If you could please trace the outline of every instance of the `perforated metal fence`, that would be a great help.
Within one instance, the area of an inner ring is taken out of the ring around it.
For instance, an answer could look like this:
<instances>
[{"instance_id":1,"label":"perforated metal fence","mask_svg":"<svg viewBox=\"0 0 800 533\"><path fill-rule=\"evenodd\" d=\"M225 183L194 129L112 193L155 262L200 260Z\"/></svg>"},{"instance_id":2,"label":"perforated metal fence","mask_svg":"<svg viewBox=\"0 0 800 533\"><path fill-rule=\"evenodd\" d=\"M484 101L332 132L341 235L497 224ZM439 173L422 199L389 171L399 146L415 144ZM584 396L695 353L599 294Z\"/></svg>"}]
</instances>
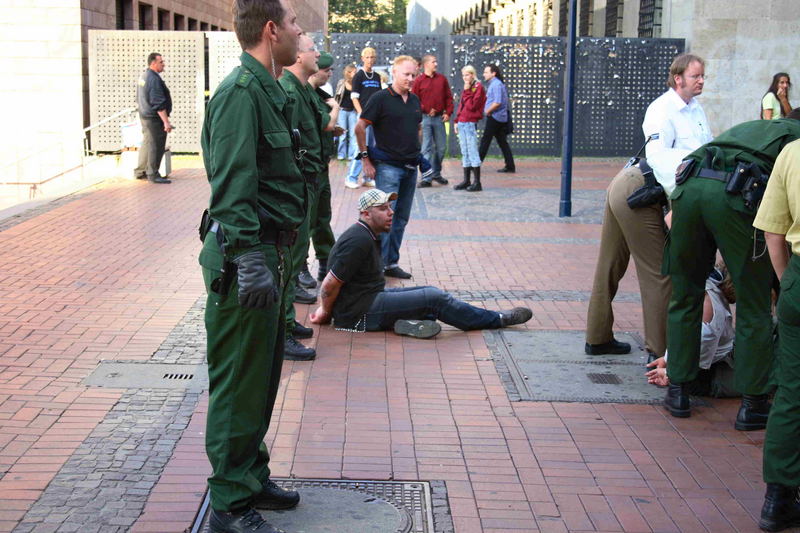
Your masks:
<instances>
[{"instance_id":1,"label":"perforated metal fence","mask_svg":"<svg viewBox=\"0 0 800 533\"><path fill-rule=\"evenodd\" d=\"M161 53L165 61L165 69L162 75L173 99L173 110L171 118L175 128L168 138L168 143L174 152L198 152L202 124L205 82L204 36L202 32L126 31L109 31L89 30L90 121L93 125L127 108L135 107L135 89L137 80L147 67L147 55L152 52ZM120 127L127 117L121 117L97 128L91 132L92 150L112 151L121 149Z\"/></svg>"},{"instance_id":2,"label":"perforated metal fence","mask_svg":"<svg viewBox=\"0 0 800 533\"><path fill-rule=\"evenodd\" d=\"M335 34L330 36L330 50L335 59L332 83L334 88L346 63L360 64L360 51L367 46L375 48L377 54L376 69L387 70L394 57L403 54L419 58L428 53L437 55L440 71L449 77L456 102L463 86L460 69L469 63L481 74L485 65L495 63L501 67L512 104L515 133L508 138L514 154L558 156L562 150L563 76L565 65L565 39L558 37L511 37L373 34ZM162 32L90 31L90 82L91 118L93 123L135 104L135 83L144 68L147 54L156 50L164 55L166 66L163 76L173 96L173 121L178 128L169 136L173 151L198 152L207 86L211 95L219 83L239 62L241 48L232 32ZM585 156L626 156L642 144L641 124L648 104L665 90L666 75L671 60L684 49L684 40L674 39L580 38L577 47L575 154ZM92 148L96 150L116 150L120 148L120 119L99 128L92 138ZM448 154L459 155L457 138L450 134ZM311 35L320 46L327 44L322 35ZM500 153L493 142L491 153Z\"/></svg>"}]
</instances>

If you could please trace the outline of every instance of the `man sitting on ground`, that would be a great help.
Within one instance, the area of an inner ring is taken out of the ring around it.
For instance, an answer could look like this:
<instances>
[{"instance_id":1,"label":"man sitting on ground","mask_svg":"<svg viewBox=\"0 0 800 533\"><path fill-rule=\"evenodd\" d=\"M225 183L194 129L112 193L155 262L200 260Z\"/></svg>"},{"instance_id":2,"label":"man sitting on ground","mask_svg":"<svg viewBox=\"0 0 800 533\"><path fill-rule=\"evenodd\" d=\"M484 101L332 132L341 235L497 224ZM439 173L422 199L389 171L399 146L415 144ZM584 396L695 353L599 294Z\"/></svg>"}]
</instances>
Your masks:
<instances>
[{"instance_id":1,"label":"man sitting on ground","mask_svg":"<svg viewBox=\"0 0 800 533\"><path fill-rule=\"evenodd\" d=\"M393 210L389 203L397 198L397 194L371 189L362 194L359 199L360 219L341 235L331 251L328 264L329 269L320 289L321 306L310 316L312 323L327 324L332 318L337 328L363 332L394 329L395 333L420 338L431 338L442 330L436 319L463 330L494 329L525 323L533 316L529 308L518 307L508 311L492 311L472 306L435 287L409 287L385 289L384 267L381 252L379 234L388 232L392 226Z\"/></svg>"}]
</instances>

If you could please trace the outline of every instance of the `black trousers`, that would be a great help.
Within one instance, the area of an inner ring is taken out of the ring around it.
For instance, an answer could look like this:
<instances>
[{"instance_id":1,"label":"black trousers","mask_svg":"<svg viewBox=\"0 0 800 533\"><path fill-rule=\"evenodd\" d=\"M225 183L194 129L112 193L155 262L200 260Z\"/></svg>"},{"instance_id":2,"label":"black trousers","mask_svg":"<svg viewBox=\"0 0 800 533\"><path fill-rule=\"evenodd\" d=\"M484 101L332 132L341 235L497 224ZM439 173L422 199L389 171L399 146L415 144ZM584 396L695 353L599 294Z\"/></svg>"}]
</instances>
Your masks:
<instances>
[{"instance_id":1,"label":"black trousers","mask_svg":"<svg viewBox=\"0 0 800 533\"><path fill-rule=\"evenodd\" d=\"M139 176L146 175L148 179L153 179L159 176L159 169L165 150L167 133L164 129L164 124L160 117L152 118L140 117L143 134L143 140L139 152L138 164L134 172L135 176Z\"/></svg>"},{"instance_id":2,"label":"black trousers","mask_svg":"<svg viewBox=\"0 0 800 533\"><path fill-rule=\"evenodd\" d=\"M507 140L507 123L497 121L491 117L487 117L485 127L479 148L479 155L482 162L484 160L490 145L493 138L497 138L497 143L501 150L505 161L505 167L512 170L515 170L515 164L511 150Z\"/></svg>"}]
</instances>

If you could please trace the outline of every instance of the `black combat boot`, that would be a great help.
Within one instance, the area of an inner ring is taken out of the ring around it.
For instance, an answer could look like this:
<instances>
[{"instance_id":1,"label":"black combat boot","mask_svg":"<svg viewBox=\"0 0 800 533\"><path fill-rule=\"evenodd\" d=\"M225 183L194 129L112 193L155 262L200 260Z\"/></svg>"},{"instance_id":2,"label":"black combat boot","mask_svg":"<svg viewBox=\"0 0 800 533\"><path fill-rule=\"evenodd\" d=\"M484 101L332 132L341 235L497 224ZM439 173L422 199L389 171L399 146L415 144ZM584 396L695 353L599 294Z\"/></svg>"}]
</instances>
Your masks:
<instances>
[{"instance_id":1,"label":"black combat boot","mask_svg":"<svg viewBox=\"0 0 800 533\"><path fill-rule=\"evenodd\" d=\"M482 191L481 180L481 167L472 167L475 179L473 183L466 188L467 191L472 192Z\"/></svg>"},{"instance_id":2,"label":"black combat boot","mask_svg":"<svg viewBox=\"0 0 800 533\"><path fill-rule=\"evenodd\" d=\"M327 266L327 260L319 259L319 265L318 276L317 278L319 282L322 282L326 276L328 271Z\"/></svg>"},{"instance_id":3,"label":"black combat boot","mask_svg":"<svg viewBox=\"0 0 800 533\"><path fill-rule=\"evenodd\" d=\"M800 526L800 502L797 501L797 487L791 487L775 483L767 483L765 498L760 517L759 526L762 530L773 532L780 531L791 527Z\"/></svg>"},{"instance_id":4,"label":"black combat boot","mask_svg":"<svg viewBox=\"0 0 800 533\"><path fill-rule=\"evenodd\" d=\"M735 429L742 431L765 430L771 405L767 394L757 395L749 395L745 394L742 398L741 406L738 412L735 424Z\"/></svg>"},{"instance_id":5,"label":"black combat boot","mask_svg":"<svg viewBox=\"0 0 800 533\"><path fill-rule=\"evenodd\" d=\"M298 281L299 285L305 288L310 289L316 288L317 282L311 275L309 271L308 267L306 263L304 263L301 270L300 274L298 276Z\"/></svg>"},{"instance_id":6,"label":"black combat boot","mask_svg":"<svg viewBox=\"0 0 800 533\"><path fill-rule=\"evenodd\" d=\"M470 174L473 167L463 167L463 181L454 186L454 190L463 190L467 188L470 184Z\"/></svg>"},{"instance_id":7,"label":"black combat boot","mask_svg":"<svg viewBox=\"0 0 800 533\"><path fill-rule=\"evenodd\" d=\"M669 383L667 394L663 402L664 407L668 410L673 417L686 418L691 416L689 395L684 384Z\"/></svg>"}]
</instances>

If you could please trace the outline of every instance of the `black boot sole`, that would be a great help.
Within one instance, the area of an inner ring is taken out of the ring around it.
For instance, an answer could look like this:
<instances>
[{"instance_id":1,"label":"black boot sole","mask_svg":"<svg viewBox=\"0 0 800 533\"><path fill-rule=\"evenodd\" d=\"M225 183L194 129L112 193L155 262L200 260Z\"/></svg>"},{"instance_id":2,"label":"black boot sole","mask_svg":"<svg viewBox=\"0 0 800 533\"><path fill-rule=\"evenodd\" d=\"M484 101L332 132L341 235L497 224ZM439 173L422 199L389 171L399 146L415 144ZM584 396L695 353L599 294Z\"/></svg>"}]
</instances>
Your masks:
<instances>
[{"instance_id":1,"label":"black boot sole","mask_svg":"<svg viewBox=\"0 0 800 533\"><path fill-rule=\"evenodd\" d=\"M691 415L691 409L679 409L675 408L670 405L665 401L661 403L667 411L674 417L679 418L689 418Z\"/></svg>"},{"instance_id":2,"label":"black boot sole","mask_svg":"<svg viewBox=\"0 0 800 533\"><path fill-rule=\"evenodd\" d=\"M766 429L767 424L765 420L765 422L741 422L737 420L735 423L735 429L739 431L753 431L762 430Z\"/></svg>"},{"instance_id":3,"label":"black boot sole","mask_svg":"<svg viewBox=\"0 0 800 533\"><path fill-rule=\"evenodd\" d=\"M758 527L765 531L772 532L776 532L784 530L790 528L800 526L800 519L798 519L784 523L780 523L774 520L766 520L762 518L759 521Z\"/></svg>"}]
</instances>

